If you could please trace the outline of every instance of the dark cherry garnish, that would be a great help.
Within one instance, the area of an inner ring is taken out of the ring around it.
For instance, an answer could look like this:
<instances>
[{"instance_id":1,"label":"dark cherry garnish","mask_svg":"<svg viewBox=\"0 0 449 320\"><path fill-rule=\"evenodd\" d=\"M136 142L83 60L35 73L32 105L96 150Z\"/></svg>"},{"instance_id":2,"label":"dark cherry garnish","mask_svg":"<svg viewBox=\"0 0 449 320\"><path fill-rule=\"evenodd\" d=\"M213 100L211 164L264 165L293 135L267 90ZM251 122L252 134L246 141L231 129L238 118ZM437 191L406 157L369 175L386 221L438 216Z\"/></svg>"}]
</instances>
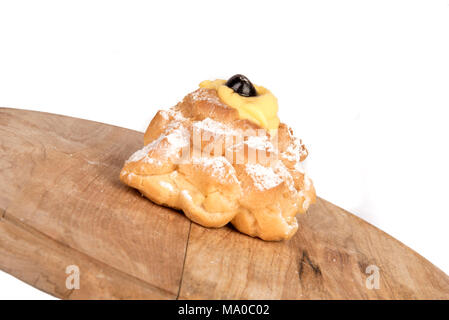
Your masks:
<instances>
[{"instance_id":1,"label":"dark cherry garnish","mask_svg":"<svg viewBox=\"0 0 449 320\"><path fill-rule=\"evenodd\" d=\"M254 86L250 81L248 78L243 75L239 74L237 74L228 79L225 85L230 88L235 92L242 96L246 97L250 97L257 96L257 92Z\"/></svg>"}]
</instances>

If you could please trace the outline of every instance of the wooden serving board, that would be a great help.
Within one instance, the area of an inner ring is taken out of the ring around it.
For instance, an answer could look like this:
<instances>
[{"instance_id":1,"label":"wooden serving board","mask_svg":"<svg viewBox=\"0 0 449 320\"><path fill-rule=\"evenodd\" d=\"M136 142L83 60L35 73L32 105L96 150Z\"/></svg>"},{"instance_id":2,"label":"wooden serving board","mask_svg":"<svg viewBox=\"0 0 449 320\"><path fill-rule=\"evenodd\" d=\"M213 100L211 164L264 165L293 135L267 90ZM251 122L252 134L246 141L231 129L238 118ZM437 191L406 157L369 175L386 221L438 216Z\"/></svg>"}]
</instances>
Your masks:
<instances>
[{"instance_id":1,"label":"wooden serving board","mask_svg":"<svg viewBox=\"0 0 449 320\"><path fill-rule=\"evenodd\" d=\"M298 215L300 228L292 240L281 242L266 242L241 234L231 227L207 229L189 221L182 213L154 204L120 182L118 178L122 164L134 151L142 146L142 133L100 123L51 114L13 109L0 109L0 269L33 286L60 298L69 299L97 298L199 299L449 299L449 278L432 264L404 245L366 222L322 199L305 215ZM66 268L74 264L80 269L80 289L66 289ZM368 289L366 268L372 264L379 268L379 289Z\"/></svg>"}]
</instances>

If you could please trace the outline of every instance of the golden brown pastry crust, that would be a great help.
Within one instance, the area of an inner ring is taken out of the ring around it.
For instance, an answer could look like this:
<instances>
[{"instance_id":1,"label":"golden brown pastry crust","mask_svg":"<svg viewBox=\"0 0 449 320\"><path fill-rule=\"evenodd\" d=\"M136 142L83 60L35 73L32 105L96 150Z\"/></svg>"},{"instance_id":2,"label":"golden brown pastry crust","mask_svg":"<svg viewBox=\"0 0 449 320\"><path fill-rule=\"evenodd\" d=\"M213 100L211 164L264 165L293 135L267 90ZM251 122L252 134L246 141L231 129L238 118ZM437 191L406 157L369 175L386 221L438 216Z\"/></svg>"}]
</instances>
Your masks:
<instances>
[{"instance_id":1,"label":"golden brown pastry crust","mask_svg":"<svg viewBox=\"0 0 449 320\"><path fill-rule=\"evenodd\" d=\"M241 232L266 240L280 240L290 238L298 229L296 213L305 213L311 203L315 202L315 192L312 182L302 170L302 163L307 156L307 150L299 139L295 138L291 129L282 122L277 131L277 136L272 136L265 130L248 120L241 120L236 110L222 103L213 89L199 89L186 96L184 100L169 110L161 110L153 118L144 135L144 148L134 153L125 164L120 174L120 179L126 184L137 189L146 197L159 204L182 210L192 221L207 227L220 227L230 222ZM208 137L199 144L192 143L196 132ZM256 150L263 150L267 156L260 157ZM218 141L231 141L231 144L213 144ZM217 145L221 147L212 154L208 153ZM244 136L258 129L257 135ZM249 156L256 154L256 158Z\"/></svg>"}]
</instances>

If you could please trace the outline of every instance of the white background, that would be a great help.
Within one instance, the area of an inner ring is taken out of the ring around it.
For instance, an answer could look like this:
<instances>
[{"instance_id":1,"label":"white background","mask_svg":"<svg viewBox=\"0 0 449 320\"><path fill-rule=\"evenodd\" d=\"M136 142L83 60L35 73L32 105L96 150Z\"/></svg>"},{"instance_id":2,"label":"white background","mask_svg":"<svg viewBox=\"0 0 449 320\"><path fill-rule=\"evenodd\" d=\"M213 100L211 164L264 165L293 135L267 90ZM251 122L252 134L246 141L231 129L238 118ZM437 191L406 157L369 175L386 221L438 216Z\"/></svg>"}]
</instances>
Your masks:
<instances>
[{"instance_id":1,"label":"white background","mask_svg":"<svg viewBox=\"0 0 449 320\"><path fill-rule=\"evenodd\" d=\"M293 126L310 150L309 171L320 196L354 213L400 240L449 274L449 234L448 171L449 49L449 1L284 1L191 1L122 1L6 1L0 2L0 106L38 110L95 120L143 131L157 109L172 106L205 79L226 78L236 73L244 73L255 83L267 86L279 99L281 120ZM44 298L49 297L0 271L0 298Z\"/></svg>"}]
</instances>

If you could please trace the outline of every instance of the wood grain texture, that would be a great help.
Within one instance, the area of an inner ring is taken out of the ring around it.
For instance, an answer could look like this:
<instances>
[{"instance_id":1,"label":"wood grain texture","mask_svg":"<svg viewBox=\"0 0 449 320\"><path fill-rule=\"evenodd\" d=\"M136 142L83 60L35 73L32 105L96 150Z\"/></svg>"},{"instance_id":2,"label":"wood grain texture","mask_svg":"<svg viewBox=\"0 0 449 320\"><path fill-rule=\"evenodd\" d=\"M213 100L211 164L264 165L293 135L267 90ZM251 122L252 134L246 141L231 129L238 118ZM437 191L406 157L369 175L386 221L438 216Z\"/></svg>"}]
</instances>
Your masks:
<instances>
[{"instance_id":1,"label":"wood grain texture","mask_svg":"<svg viewBox=\"0 0 449 320\"><path fill-rule=\"evenodd\" d=\"M143 299L147 298L168 299L173 298L173 294L150 285L145 282L113 268L71 248L61 243L54 241L41 233L30 228L18 221L8 220L8 223L0 223L0 269L1 269L38 288L61 299L88 299L94 297L100 299ZM65 268L74 265L78 266L80 273L80 290L69 290L66 286L67 275Z\"/></svg>"},{"instance_id":2,"label":"wood grain texture","mask_svg":"<svg viewBox=\"0 0 449 320\"><path fill-rule=\"evenodd\" d=\"M90 298L213 299L449 299L449 277L425 259L393 238L360 219L322 199L305 215L298 216L300 228L292 240L281 242L266 242L243 235L231 227L208 229L192 223L179 212L155 205L119 182L118 175L124 160L142 144L142 133L95 122L50 114L12 109L0 109L0 269L42 290L61 298L76 299ZM65 289L66 267L73 264L79 266L81 273L81 287L78 291ZM372 290L366 287L366 267L376 264L380 272L380 288Z\"/></svg>"},{"instance_id":3,"label":"wood grain texture","mask_svg":"<svg viewBox=\"0 0 449 320\"><path fill-rule=\"evenodd\" d=\"M137 192L121 184L117 178L122 164L141 143L141 135L131 131L98 123L54 115L19 110L1 109L0 114L1 147L2 152L0 160L1 202L4 223L15 220L43 234L51 240L83 253L95 260L138 279L166 293L166 298L176 298L181 279L183 263L190 222L178 213L143 200ZM65 272L66 265L60 267L61 272ZM160 294L148 297L161 298ZM30 262L41 257L36 255ZM3 247L7 241L1 239Z\"/></svg>"},{"instance_id":4,"label":"wood grain texture","mask_svg":"<svg viewBox=\"0 0 449 320\"><path fill-rule=\"evenodd\" d=\"M407 247L375 227L322 199L318 199L317 205L312 206L307 215L298 215L299 229L293 238L285 242L264 242L238 233L231 227L215 230L205 229L193 223L190 234L180 295L181 299L195 299L208 298L231 299L237 297L245 299L434 299L449 299L449 278L429 262ZM375 265L379 268L380 286L378 290L367 289L366 284L367 277L366 268L371 265Z\"/></svg>"}]
</instances>

